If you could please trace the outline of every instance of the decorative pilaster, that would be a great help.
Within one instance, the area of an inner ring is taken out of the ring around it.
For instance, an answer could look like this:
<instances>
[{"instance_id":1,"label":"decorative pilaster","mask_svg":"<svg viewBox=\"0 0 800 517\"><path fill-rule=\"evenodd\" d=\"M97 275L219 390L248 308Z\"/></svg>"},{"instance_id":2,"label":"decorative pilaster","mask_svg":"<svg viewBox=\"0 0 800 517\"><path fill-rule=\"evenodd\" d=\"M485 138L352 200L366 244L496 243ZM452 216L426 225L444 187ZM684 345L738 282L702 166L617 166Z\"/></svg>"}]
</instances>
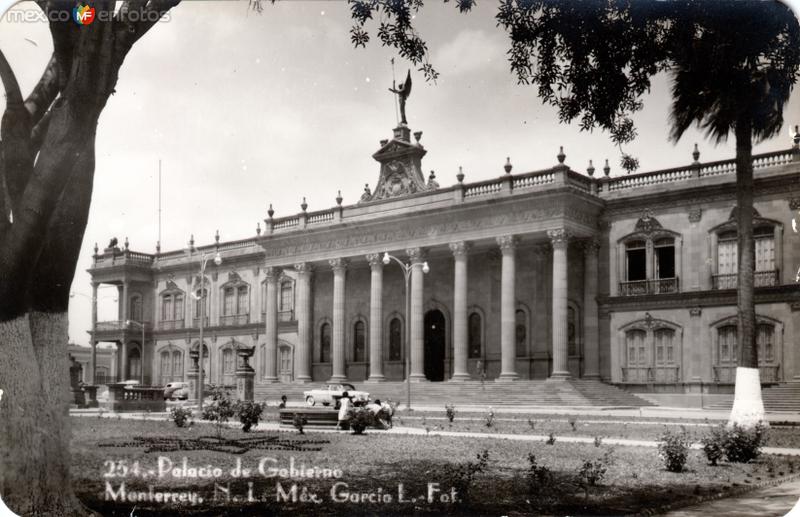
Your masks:
<instances>
[{"instance_id":1,"label":"decorative pilaster","mask_svg":"<svg viewBox=\"0 0 800 517\"><path fill-rule=\"evenodd\" d=\"M411 369L409 377L411 381L417 382L426 380L424 373L424 345L423 282L424 275L423 270L424 257L421 248L412 248L405 251L412 265L411 278L410 309L410 315Z\"/></svg>"},{"instance_id":2,"label":"decorative pilaster","mask_svg":"<svg viewBox=\"0 0 800 517\"><path fill-rule=\"evenodd\" d=\"M339 258L328 260L333 272L333 301L332 356L332 375L330 379L331 382L343 382L346 380L345 357L345 289L346 260Z\"/></svg>"},{"instance_id":3,"label":"decorative pilaster","mask_svg":"<svg viewBox=\"0 0 800 517\"><path fill-rule=\"evenodd\" d=\"M370 325L369 332L370 354L370 372L368 382L381 382L385 380L383 370L382 320L383 320L382 298L383 286L383 265L380 254L369 254L366 257L371 269L370 307Z\"/></svg>"},{"instance_id":4,"label":"decorative pilaster","mask_svg":"<svg viewBox=\"0 0 800 517\"><path fill-rule=\"evenodd\" d=\"M583 243L584 257L584 301L583 306L585 342L584 351L585 366L584 378L599 379L599 330L597 301L598 285L598 255L600 247L599 242L593 238Z\"/></svg>"},{"instance_id":5,"label":"decorative pilaster","mask_svg":"<svg viewBox=\"0 0 800 517\"><path fill-rule=\"evenodd\" d=\"M116 382L121 382L127 380L128 372L128 350L127 343L124 339L121 343L120 377Z\"/></svg>"},{"instance_id":6,"label":"decorative pilaster","mask_svg":"<svg viewBox=\"0 0 800 517\"><path fill-rule=\"evenodd\" d=\"M298 344L295 354L295 381L303 383L311 381L310 369L311 363L312 338L311 319L311 277L314 271L310 263L297 263L294 267L298 274L297 287L298 292L296 297L297 307L298 335Z\"/></svg>"},{"instance_id":7,"label":"decorative pilaster","mask_svg":"<svg viewBox=\"0 0 800 517\"><path fill-rule=\"evenodd\" d=\"M265 267L266 280L265 307L266 326L265 331L265 363L264 376L263 380L270 383L278 381L277 372L277 352L278 330L278 308L277 297L278 295L277 282L279 274L275 267Z\"/></svg>"},{"instance_id":8,"label":"decorative pilaster","mask_svg":"<svg viewBox=\"0 0 800 517\"><path fill-rule=\"evenodd\" d=\"M96 339L98 312L97 304L98 298L98 290L99 284L95 282L92 282L92 318L91 349L92 347L91 356L91 360L90 385L96 385L97 357L97 345L98 343Z\"/></svg>"},{"instance_id":9,"label":"decorative pilaster","mask_svg":"<svg viewBox=\"0 0 800 517\"><path fill-rule=\"evenodd\" d=\"M497 381L510 381L518 379L518 375L515 369L515 255L517 240L514 235L498 236L496 240L502 255L501 284L501 334L500 338L501 350L501 372Z\"/></svg>"},{"instance_id":10,"label":"decorative pilaster","mask_svg":"<svg viewBox=\"0 0 800 517\"><path fill-rule=\"evenodd\" d=\"M453 326L453 354L454 358L452 380L457 381L469 380L469 376L467 368L468 351L467 310L468 275L468 258L469 244L463 241L448 244L454 256L454 303Z\"/></svg>"},{"instance_id":11,"label":"decorative pilaster","mask_svg":"<svg viewBox=\"0 0 800 517\"><path fill-rule=\"evenodd\" d=\"M553 248L552 283L552 334L553 344L552 348L553 364L551 379L565 379L570 377L568 366L568 323L567 318L568 312L567 250L570 235L564 228L547 231Z\"/></svg>"}]
</instances>

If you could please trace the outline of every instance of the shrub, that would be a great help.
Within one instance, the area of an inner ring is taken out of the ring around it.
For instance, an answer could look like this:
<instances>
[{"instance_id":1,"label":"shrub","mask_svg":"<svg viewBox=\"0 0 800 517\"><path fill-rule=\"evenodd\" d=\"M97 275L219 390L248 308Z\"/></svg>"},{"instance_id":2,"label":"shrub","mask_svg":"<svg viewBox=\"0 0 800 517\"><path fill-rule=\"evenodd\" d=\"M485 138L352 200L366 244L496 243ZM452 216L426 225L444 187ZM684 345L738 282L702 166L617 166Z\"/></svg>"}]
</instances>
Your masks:
<instances>
[{"instance_id":1,"label":"shrub","mask_svg":"<svg viewBox=\"0 0 800 517\"><path fill-rule=\"evenodd\" d=\"M725 454L729 462L745 463L757 458L761 452L761 447L765 444L767 436L767 427L764 423L760 422L750 429L734 424L725 430L725 437L724 444Z\"/></svg>"},{"instance_id":2,"label":"shrub","mask_svg":"<svg viewBox=\"0 0 800 517\"><path fill-rule=\"evenodd\" d=\"M490 407L488 410L487 414L486 414L484 423L487 428L489 428L493 427L494 423L495 415L493 409Z\"/></svg>"},{"instance_id":3,"label":"shrub","mask_svg":"<svg viewBox=\"0 0 800 517\"><path fill-rule=\"evenodd\" d=\"M719 460L724 456L725 450L726 437L727 433L724 427L720 426L713 429L707 435L702 438L701 442L703 446L703 450L707 459L712 466L716 466Z\"/></svg>"},{"instance_id":4,"label":"shrub","mask_svg":"<svg viewBox=\"0 0 800 517\"><path fill-rule=\"evenodd\" d=\"M354 434L360 435L363 434L366 428L374 426L376 422L375 415L370 409L363 407L355 407L347 411L347 421Z\"/></svg>"},{"instance_id":5,"label":"shrub","mask_svg":"<svg viewBox=\"0 0 800 517\"><path fill-rule=\"evenodd\" d=\"M569 425L570 425L573 432L577 431L576 430L577 420L574 418L570 418L568 421Z\"/></svg>"},{"instance_id":6,"label":"shrub","mask_svg":"<svg viewBox=\"0 0 800 517\"><path fill-rule=\"evenodd\" d=\"M602 444L602 437L600 436L595 436L594 439L594 446L596 447L600 447Z\"/></svg>"},{"instance_id":7,"label":"shrub","mask_svg":"<svg viewBox=\"0 0 800 517\"><path fill-rule=\"evenodd\" d=\"M217 429L217 434L221 435L221 430L225 423L235 415L234 404L230 396L229 388L217 386L212 386L210 389L212 396L212 403L203 406L202 419L215 422Z\"/></svg>"},{"instance_id":8,"label":"shrub","mask_svg":"<svg viewBox=\"0 0 800 517\"><path fill-rule=\"evenodd\" d=\"M175 406L170 411L170 418L179 428L186 427L190 422L192 414L191 410L181 407Z\"/></svg>"},{"instance_id":9,"label":"shrub","mask_svg":"<svg viewBox=\"0 0 800 517\"><path fill-rule=\"evenodd\" d=\"M531 431L535 430L535 421L529 418L528 419L527 421Z\"/></svg>"},{"instance_id":10,"label":"shrub","mask_svg":"<svg viewBox=\"0 0 800 517\"><path fill-rule=\"evenodd\" d=\"M468 462L464 464L457 465L449 464L445 467L445 472L449 485L453 487L460 498L457 502L468 502L470 498L470 488L474 481L476 475L485 471L488 464L488 450L484 449L481 453L477 454L477 462Z\"/></svg>"},{"instance_id":11,"label":"shrub","mask_svg":"<svg viewBox=\"0 0 800 517\"><path fill-rule=\"evenodd\" d=\"M585 460L582 465L578 473L578 477L580 481L580 485L584 488L585 498L588 500L590 488L598 485L604 478L611 461L611 456L613 451L609 450L600 458L593 460Z\"/></svg>"},{"instance_id":12,"label":"shrub","mask_svg":"<svg viewBox=\"0 0 800 517\"><path fill-rule=\"evenodd\" d=\"M235 412L243 426L242 429L245 432L249 432L253 425L257 425L264 408L262 404L251 401L237 401L234 406Z\"/></svg>"},{"instance_id":13,"label":"shrub","mask_svg":"<svg viewBox=\"0 0 800 517\"><path fill-rule=\"evenodd\" d=\"M278 408L281 409L286 409L287 397L286 395L281 395L281 401L279 404Z\"/></svg>"},{"instance_id":14,"label":"shrub","mask_svg":"<svg viewBox=\"0 0 800 517\"><path fill-rule=\"evenodd\" d=\"M553 432L550 432L546 441L546 444L550 445L554 445L556 441L556 438Z\"/></svg>"},{"instance_id":15,"label":"shrub","mask_svg":"<svg viewBox=\"0 0 800 517\"><path fill-rule=\"evenodd\" d=\"M452 424L454 420L456 412L455 407L453 404L449 403L445 405L446 415L446 416L451 425Z\"/></svg>"},{"instance_id":16,"label":"shrub","mask_svg":"<svg viewBox=\"0 0 800 517\"><path fill-rule=\"evenodd\" d=\"M547 467L542 465L538 465L535 454L529 453L528 457L529 465L526 475L527 482L528 494L531 499L540 499L549 495L553 482L553 472Z\"/></svg>"},{"instance_id":17,"label":"shrub","mask_svg":"<svg viewBox=\"0 0 800 517\"><path fill-rule=\"evenodd\" d=\"M659 456L664 463L667 470L671 472L681 472L685 465L688 454L690 442L688 435L684 428L679 432L675 432L665 431L661 437L658 446Z\"/></svg>"},{"instance_id":18,"label":"shrub","mask_svg":"<svg viewBox=\"0 0 800 517\"><path fill-rule=\"evenodd\" d=\"M307 423L307 418L303 415L299 413L295 413L293 417L292 423L294 427L298 430L300 435L304 434L304 428Z\"/></svg>"}]
</instances>

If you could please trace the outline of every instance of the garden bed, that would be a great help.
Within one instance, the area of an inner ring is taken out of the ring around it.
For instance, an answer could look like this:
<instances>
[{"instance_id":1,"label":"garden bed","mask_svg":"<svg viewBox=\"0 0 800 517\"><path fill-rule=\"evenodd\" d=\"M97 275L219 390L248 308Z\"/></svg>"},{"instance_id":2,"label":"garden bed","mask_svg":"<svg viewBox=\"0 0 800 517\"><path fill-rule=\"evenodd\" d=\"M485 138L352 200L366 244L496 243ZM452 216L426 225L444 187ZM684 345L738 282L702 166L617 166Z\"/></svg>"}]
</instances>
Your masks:
<instances>
[{"instance_id":1,"label":"garden bed","mask_svg":"<svg viewBox=\"0 0 800 517\"><path fill-rule=\"evenodd\" d=\"M688 505L697 500L792 476L800 469L790 457L763 457L755 463L709 466L699 450L690 452L686 473L666 472L654 447L614 447L609 456L605 478L586 493L577 476L584 461L597 461L613 448L606 445L524 442L496 439L372 433L366 435L277 432L242 432L237 429L220 429L206 424L180 429L169 422L84 418L73 418L73 484L81 500L104 515L129 515L135 505L137 516L180 512L195 515L260 515L279 512L323 515L476 513L507 514L630 514L677 503ZM553 472L554 486L543 494L529 491L527 479L529 453ZM451 487L465 486L465 470L457 468L470 462L477 466L476 456L484 450L489 451L485 472L475 473L472 484L450 502ZM166 492L203 499L203 503L154 501L157 494ZM291 466L311 476L291 476ZM353 502L344 496L348 492L358 494L359 502ZM321 502L305 500L313 493ZM128 499L122 502L122 482ZM243 476L237 465L251 471Z\"/></svg>"}]
</instances>

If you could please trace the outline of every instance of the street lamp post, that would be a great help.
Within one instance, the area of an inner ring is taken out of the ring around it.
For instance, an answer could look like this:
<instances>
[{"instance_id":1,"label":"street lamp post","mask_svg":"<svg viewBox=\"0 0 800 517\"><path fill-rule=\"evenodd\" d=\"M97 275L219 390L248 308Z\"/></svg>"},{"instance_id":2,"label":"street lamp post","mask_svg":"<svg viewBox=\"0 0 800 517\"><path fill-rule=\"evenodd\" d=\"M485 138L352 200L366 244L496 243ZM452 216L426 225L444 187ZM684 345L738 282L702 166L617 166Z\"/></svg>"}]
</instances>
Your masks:
<instances>
[{"instance_id":1,"label":"street lamp post","mask_svg":"<svg viewBox=\"0 0 800 517\"><path fill-rule=\"evenodd\" d=\"M133 320L126 320L126 326L131 326L131 324L137 325L141 328L142 332L142 337L140 349L140 382L143 387L144 383L144 363L145 331L145 325L141 322Z\"/></svg>"},{"instance_id":2,"label":"street lamp post","mask_svg":"<svg viewBox=\"0 0 800 517\"><path fill-rule=\"evenodd\" d=\"M411 406L410 361L410 279L413 266L410 262L408 265L396 257L385 252L382 259L383 265L389 265L392 259L400 266L404 274L405 288L405 333L405 343L406 361L405 361L407 397L407 409L410 410ZM430 269L426 260L423 264L422 269L423 273L427 274Z\"/></svg>"},{"instance_id":3,"label":"street lamp post","mask_svg":"<svg viewBox=\"0 0 800 517\"><path fill-rule=\"evenodd\" d=\"M201 260L200 277L200 296L193 295L195 298L200 300L199 342L199 367L197 393L199 410L202 415L203 403L203 377L204 343L203 338L205 311L205 302L207 295L204 282L205 276L205 271L208 259L211 257L211 253L202 254ZM220 253L216 252L213 259L214 263L218 266L222 263L222 259Z\"/></svg>"}]
</instances>

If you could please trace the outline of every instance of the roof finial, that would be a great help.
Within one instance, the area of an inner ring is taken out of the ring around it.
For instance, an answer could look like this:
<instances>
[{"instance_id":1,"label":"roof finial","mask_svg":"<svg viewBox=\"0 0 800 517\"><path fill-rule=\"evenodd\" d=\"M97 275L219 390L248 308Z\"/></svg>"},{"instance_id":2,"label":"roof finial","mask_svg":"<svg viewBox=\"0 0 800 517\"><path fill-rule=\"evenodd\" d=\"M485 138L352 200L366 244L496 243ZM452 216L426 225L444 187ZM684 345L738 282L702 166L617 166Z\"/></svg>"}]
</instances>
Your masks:
<instances>
[{"instance_id":1,"label":"roof finial","mask_svg":"<svg viewBox=\"0 0 800 517\"><path fill-rule=\"evenodd\" d=\"M563 148L563 146L560 146L559 151L559 155L558 153L557 158L559 162L559 164L563 164L565 160L566 156L564 153Z\"/></svg>"},{"instance_id":2,"label":"roof finial","mask_svg":"<svg viewBox=\"0 0 800 517\"><path fill-rule=\"evenodd\" d=\"M218 229L217 229L215 233L215 243L219 244L220 236Z\"/></svg>"},{"instance_id":3,"label":"roof finial","mask_svg":"<svg viewBox=\"0 0 800 517\"><path fill-rule=\"evenodd\" d=\"M697 142L696 144L695 142L694 147L692 154L694 161L695 164L699 163L700 152L699 151Z\"/></svg>"},{"instance_id":4,"label":"roof finial","mask_svg":"<svg viewBox=\"0 0 800 517\"><path fill-rule=\"evenodd\" d=\"M127 236L125 237L124 246L125 250L128 250L129 248L129 241Z\"/></svg>"},{"instance_id":5,"label":"roof finial","mask_svg":"<svg viewBox=\"0 0 800 517\"><path fill-rule=\"evenodd\" d=\"M341 194L341 190L338 190L336 199L337 205L341 206L343 199Z\"/></svg>"},{"instance_id":6,"label":"roof finial","mask_svg":"<svg viewBox=\"0 0 800 517\"><path fill-rule=\"evenodd\" d=\"M269 207L267 212L269 218L272 219L275 212L271 203L270 202Z\"/></svg>"},{"instance_id":7,"label":"roof finial","mask_svg":"<svg viewBox=\"0 0 800 517\"><path fill-rule=\"evenodd\" d=\"M510 161L510 157L507 157L507 160L504 166L504 169L507 174L510 174L513 166L512 165Z\"/></svg>"},{"instance_id":8,"label":"roof finial","mask_svg":"<svg viewBox=\"0 0 800 517\"><path fill-rule=\"evenodd\" d=\"M594 171L595 173L595 169L594 167L591 158L589 161L589 165L587 169L587 172L590 177L593 177Z\"/></svg>"},{"instance_id":9,"label":"roof finial","mask_svg":"<svg viewBox=\"0 0 800 517\"><path fill-rule=\"evenodd\" d=\"M257 222L257 225L256 232L259 237L261 233L260 223L258 222Z\"/></svg>"},{"instance_id":10,"label":"roof finial","mask_svg":"<svg viewBox=\"0 0 800 517\"><path fill-rule=\"evenodd\" d=\"M305 197L302 198L301 208L303 212L305 212L308 206L307 202Z\"/></svg>"},{"instance_id":11,"label":"roof finial","mask_svg":"<svg viewBox=\"0 0 800 517\"><path fill-rule=\"evenodd\" d=\"M457 181L462 184L465 176L463 172L462 166L459 166L458 168Z\"/></svg>"},{"instance_id":12,"label":"roof finial","mask_svg":"<svg viewBox=\"0 0 800 517\"><path fill-rule=\"evenodd\" d=\"M609 164L608 159L605 159L605 164L603 170L606 177L608 177L610 174L610 168Z\"/></svg>"}]
</instances>

